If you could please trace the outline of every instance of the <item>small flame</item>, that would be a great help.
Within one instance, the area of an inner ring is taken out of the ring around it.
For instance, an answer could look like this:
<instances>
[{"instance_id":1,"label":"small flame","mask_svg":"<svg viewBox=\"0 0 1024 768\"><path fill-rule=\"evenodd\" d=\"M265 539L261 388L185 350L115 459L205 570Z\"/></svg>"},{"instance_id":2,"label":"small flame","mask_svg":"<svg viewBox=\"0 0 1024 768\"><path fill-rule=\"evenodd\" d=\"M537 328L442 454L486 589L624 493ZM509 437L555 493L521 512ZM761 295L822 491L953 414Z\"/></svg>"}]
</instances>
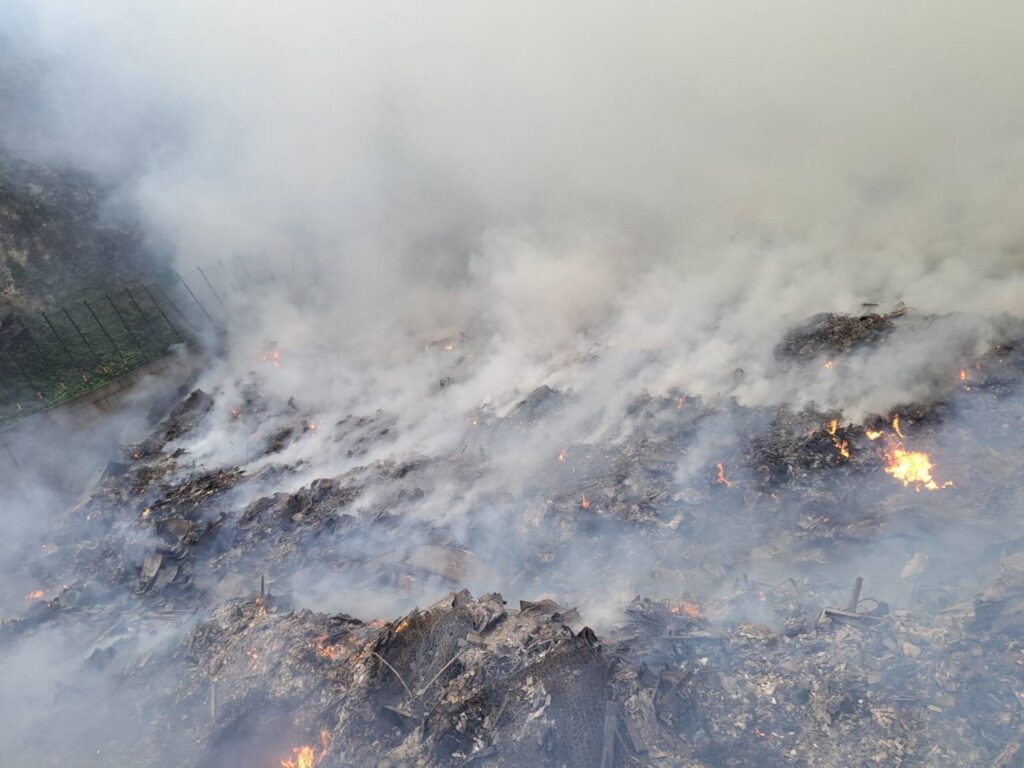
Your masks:
<instances>
[{"instance_id":1,"label":"small flame","mask_svg":"<svg viewBox=\"0 0 1024 768\"><path fill-rule=\"evenodd\" d=\"M237 408L230 409L230 414L233 419L238 419L241 415L241 410Z\"/></svg>"},{"instance_id":2,"label":"small flame","mask_svg":"<svg viewBox=\"0 0 1024 768\"><path fill-rule=\"evenodd\" d=\"M682 395L677 397L675 401L677 410L684 407L686 402L686 396Z\"/></svg>"},{"instance_id":3,"label":"small flame","mask_svg":"<svg viewBox=\"0 0 1024 768\"><path fill-rule=\"evenodd\" d=\"M679 615L684 615L690 618L700 619L705 617L700 607L697 603L684 601L679 604L670 608L671 613Z\"/></svg>"},{"instance_id":4,"label":"small flame","mask_svg":"<svg viewBox=\"0 0 1024 768\"><path fill-rule=\"evenodd\" d=\"M839 424L837 419L832 419L826 429L832 439L833 443L841 457L846 458L850 458L849 444L847 439L837 437Z\"/></svg>"},{"instance_id":5,"label":"small flame","mask_svg":"<svg viewBox=\"0 0 1024 768\"><path fill-rule=\"evenodd\" d=\"M146 507L142 512L142 519L146 519L150 516L151 512L151 508L150 507Z\"/></svg>"},{"instance_id":6,"label":"small flame","mask_svg":"<svg viewBox=\"0 0 1024 768\"><path fill-rule=\"evenodd\" d=\"M262 361L271 363L275 367L280 367L280 353L277 349L264 354L260 357Z\"/></svg>"},{"instance_id":7,"label":"small flame","mask_svg":"<svg viewBox=\"0 0 1024 768\"><path fill-rule=\"evenodd\" d=\"M895 433L901 438L905 437L902 432L900 426L900 421L898 413L894 415L892 423L892 427Z\"/></svg>"},{"instance_id":8,"label":"small flame","mask_svg":"<svg viewBox=\"0 0 1024 768\"><path fill-rule=\"evenodd\" d=\"M45 595L45 590L34 590L26 595L25 598L27 600L34 601L43 599Z\"/></svg>"},{"instance_id":9,"label":"small flame","mask_svg":"<svg viewBox=\"0 0 1024 768\"><path fill-rule=\"evenodd\" d=\"M564 449L560 450L557 457L559 462L563 462L564 463L566 459L566 451L567 450Z\"/></svg>"},{"instance_id":10,"label":"small flame","mask_svg":"<svg viewBox=\"0 0 1024 768\"><path fill-rule=\"evenodd\" d=\"M827 361L824 365L824 368L828 370L832 370L834 367L834 362L830 360L831 361Z\"/></svg>"},{"instance_id":11,"label":"small flame","mask_svg":"<svg viewBox=\"0 0 1024 768\"><path fill-rule=\"evenodd\" d=\"M969 379L968 371L965 369L961 369L959 372L959 381L965 381Z\"/></svg>"},{"instance_id":12,"label":"small flame","mask_svg":"<svg viewBox=\"0 0 1024 768\"><path fill-rule=\"evenodd\" d=\"M880 438L884 434L880 431L869 429L865 429L865 435L869 440L874 441Z\"/></svg>"},{"instance_id":13,"label":"small flame","mask_svg":"<svg viewBox=\"0 0 1024 768\"><path fill-rule=\"evenodd\" d=\"M280 768L314 768L326 756L330 742L330 732L326 729L321 731L320 738L320 752L316 751L315 747L308 745L292 748L292 758L284 758L280 760Z\"/></svg>"},{"instance_id":14,"label":"small flame","mask_svg":"<svg viewBox=\"0 0 1024 768\"><path fill-rule=\"evenodd\" d=\"M454 348L454 344L450 342L445 344L443 348L444 348L445 351L452 351Z\"/></svg>"},{"instance_id":15,"label":"small flame","mask_svg":"<svg viewBox=\"0 0 1024 768\"><path fill-rule=\"evenodd\" d=\"M730 488L735 486L735 483L729 480L726 476L724 466L722 462L718 462L716 465L717 473L716 482Z\"/></svg>"},{"instance_id":16,"label":"small flame","mask_svg":"<svg viewBox=\"0 0 1024 768\"><path fill-rule=\"evenodd\" d=\"M587 509L591 506L591 502L587 498L585 493L582 494L581 506L583 509Z\"/></svg>"},{"instance_id":17,"label":"small flame","mask_svg":"<svg viewBox=\"0 0 1024 768\"><path fill-rule=\"evenodd\" d=\"M395 634L401 634L411 624L408 618L402 620L399 624L395 626L394 630Z\"/></svg>"},{"instance_id":18,"label":"small flame","mask_svg":"<svg viewBox=\"0 0 1024 768\"><path fill-rule=\"evenodd\" d=\"M937 483L933 477L932 472L934 466L928 453L908 451L901 446L893 448L887 457L888 465L884 470L896 479L901 481L905 487L913 484L915 491L919 491L923 488L927 490L936 490L953 486L953 482Z\"/></svg>"},{"instance_id":19,"label":"small flame","mask_svg":"<svg viewBox=\"0 0 1024 768\"><path fill-rule=\"evenodd\" d=\"M314 432L318 429L319 425L319 423L315 422L311 422L308 426L309 431Z\"/></svg>"},{"instance_id":20,"label":"small flame","mask_svg":"<svg viewBox=\"0 0 1024 768\"><path fill-rule=\"evenodd\" d=\"M347 649L344 645L328 643L328 635L324 634L315 638L316 647L315 650L318 656L332 660L337 660L344 657Z\"/></svg>"}]
</instances>

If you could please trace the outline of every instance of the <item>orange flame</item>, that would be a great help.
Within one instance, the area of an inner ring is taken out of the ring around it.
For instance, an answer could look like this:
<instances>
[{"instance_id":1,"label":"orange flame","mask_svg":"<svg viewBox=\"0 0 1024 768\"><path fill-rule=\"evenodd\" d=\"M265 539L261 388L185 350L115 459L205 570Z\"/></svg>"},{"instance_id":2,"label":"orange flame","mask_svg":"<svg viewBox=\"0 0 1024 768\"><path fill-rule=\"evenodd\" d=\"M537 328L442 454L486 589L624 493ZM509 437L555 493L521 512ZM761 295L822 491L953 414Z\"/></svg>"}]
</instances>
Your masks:
<instances>
[{"instance_id":1,"label":"orange flame","mask_svg":"<svg viewBox=\"0 0 1024 768\"><path fill-rule=\"evenodd\" d=\"M328 644L328 635L324 634L315 638L316 647L315 650L318 656L332 660L337 660L346 656L346 650L345 646L338 644Z\"/></svg>"},{"instance_id":2,"label":"orange flame","mask_svg":"<svg viewBox=\"0 0 1024 768\"><path fill-rule=\"evenodd\" d=\"M880 438L884 434L880 431L870 429L866 429L865 434L869 440L874 441Z\"/></svg>"},{"instance_id":3,"label":"orange flame","mask_svg":"<svg viewBox=\"0 0 1024 768\"><path fill-rule=\"evenodd\" d=\"M674 614L681 614L691 618L699 619L705 617L700 607L697 603L686 601L684 601L679 604L670 608L670 612Z\"/></svg>"},{"instance_id":4,"label":"orange flame","mask_svg":"<svg viewBox=\"0 0 1024 768\"><path fill-rule=\"evenodd\" d=\"M894 415L892 423L892 427L895 433L901 438L905 437L901 431L900 426L900 421L898 413Z\"/></svg>"},{"instance_id":5,"label":"orange flame","mask_svg":"<svg viewBox=\"0 0 1024 768\"><path fill-rule=\"evenodd\" d=\"M884 470L896 479L902 482L905 487L913 485L916 492L923 488L927 490L936 490L953 486L953 482L937 483L932 475L933 465L930 457L927 453L908 451L901 446L896 446L887 455L888 465Z\"/></svg>"},{"instance_id":6,"label":"orange flame","mask_svg":"<svg viewBox=\"0 0 1024 768\"><path fill-rule=\"evenodd\" d=\"M328 730L323 730L320 735L320 750L319 754L314 747L309 745L292 748L292 758L284 758L280 760L281 768L312 768L320 762L326 754L330 743L330 734Z\"/></svg>"},{"instance_id":7,"label":"orange flame","mask_svg":"<svg viewBox=\"0 0 1024 768\"><path fill-rule=\"evenodd\" d=\"M968 378L968 371L965 369L961 369L959 372L959 380L962 381L966 381Z\"/></svg>"},{"instance_id":8,"label":"orange flame","mask_svg":"<svg viewBox=\"0 0 1024 768\"><path fill-rule=\"evenodd\" d=\"M25 599L33 601L42 599L45 595L44 590L36 590L31 592L26 595Z\"/></svg>"},{"instance_id":9,"label":"orange flame","mask_svg":"<svg viewBox=\"0 0 1024 768\"><path fill-rule=\"evenodd\" d=\"M836 437L839 425L837 419L832 419L826 429L828 434L831 436L833 443L842 458L850 458L848 439Z\"/></svg>"},{"instance_id":10,"label":"orange flame","mask_svg":"<svg viewBox=\"0 0 1024 768\"><path fill-rule=\"evenodd\" d=\"M729 480L726 476L724 466L722 462L718 462L716 465L717 473L716 482L730 488L735 486L735 483Z\"/></svg>"},{"instance_id":11,"label":"orange flame","mask_svg":"<svg viewBox=\"0 0 1024 768\"><path fill-rule=\"evenodd\" d=\"M585 493L582 494L581 506L583 509L587 509L591 506L591 502L587 498Z\"/></svg>"}]
</instances>

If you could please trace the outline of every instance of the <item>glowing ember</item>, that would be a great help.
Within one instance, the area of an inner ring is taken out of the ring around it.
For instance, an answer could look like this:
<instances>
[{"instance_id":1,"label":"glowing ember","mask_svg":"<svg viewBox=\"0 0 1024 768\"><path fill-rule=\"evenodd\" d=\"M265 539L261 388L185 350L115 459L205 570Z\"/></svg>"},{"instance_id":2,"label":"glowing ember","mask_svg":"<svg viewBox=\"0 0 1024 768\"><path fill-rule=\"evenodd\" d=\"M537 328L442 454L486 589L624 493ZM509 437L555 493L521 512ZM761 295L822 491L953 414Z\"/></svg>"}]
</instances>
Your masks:
<instances>
[{"instance_id":1,"label":"glowing ember","mask_svg":"<svg viewBox=\"0 0 1024 768\"><path fill-rule=\"evenodd\" d=\"M261 357L261 361L271 363L275 367L279 367L280 363L280 352L274 349L273 351L265 353Z\"/></svg>"},{"instance_id":2,"label":"glowing ember","mask_svg":"<svg viewBox=\"0 0 1024 768\"><path fill-rule=\"evenodd\" d=\"M690 618L699 619L705 617L699 605L693 602L684 601L679 604L670 608L671 613L684 615Z\"/></svg>"},{"instance_id":3,"label":"glowing ember","mask_svg":"<svg viewBox=\"0 0 1024 768\"><path fill-rule=\"evenodd\" d=\"M899 415L895 413L892 423L892 427L894 431L900 438L904 438L903 434L900 427L900 422Z\"/></svg>"},{"instance_id":4,"label":"glowing ember","mask_svg":"<svg viewBox=\"0 0 1024 768\"><path fill-rule=\"evenodd\" d=\"M730 488L735 486L735 483L729 480L726 476L724 466L722 462L717 462L716 467L717 471L716 482Z\"/></svg>"},{"instance_id":5,"label":"glowing ember","mask_svg":"<svg viewBox=\"0 0 1024 768\"><path fill-rule=\"evenodd\" d=\"M41 600L45 595L44 590L36 590L31 592L26 595L25 599L30 601Z\"/></svg>"},{"instance_id":6,"label":"glowing ember","mask_svg":"<svg viewBox=\"0 0 1024 768\"><path fill-rule=\"evenodd\" d=\"M591 502L587 498L585 493L582 494L581 506L583 509L587 509L591 506Z\"/></svg>"},{"instance_id":7,"label":"glowing ember","mask_svg":"<svg viewBox=\"0 0 1024 768\"><path fill-rule=\"evenodd\" d=\"M559 451L558 456L558 461L561 462L565 462L566 456L566 451L567 450L563 449Z\"/></svg>"},{"instance_id":8,"label":"glowing ember","mask_svg":"<svg viewBox=\"0 0 1024 768\"><path fill-rule=\"evenodd\" d=\"M887 455L888 465L884 470L906 486L914 485L915 491L919 491L923 488L927 490L936 490L953 486L953 482L937 483L932 475L933 465L928 453L907 451L900 446L892 449Z\"/></svg>"},{"instance_id":9,"label":"glowing ember","mask_svg":"<svg viewBox=\"0 0 1024 768\"><path fill-rule=\"evenodd\" d=\"M319 636L315 639L316 645L315 651L318 656L332 660L337 660L346 656L346 648L342 645L333 645L328 643L328 636L325 634Z\"/></svg>"},{"instance_id":10,"label":"glowing ember","mask_svg":"<svg viewBox=\"0 0 1024 768\"><path fill-rule=\"evenodd\" d=\"M869 440L874 441L880 438L884 434L880 431L869 429L865 429L865 435Z\"/></svg>"}]
</instances>

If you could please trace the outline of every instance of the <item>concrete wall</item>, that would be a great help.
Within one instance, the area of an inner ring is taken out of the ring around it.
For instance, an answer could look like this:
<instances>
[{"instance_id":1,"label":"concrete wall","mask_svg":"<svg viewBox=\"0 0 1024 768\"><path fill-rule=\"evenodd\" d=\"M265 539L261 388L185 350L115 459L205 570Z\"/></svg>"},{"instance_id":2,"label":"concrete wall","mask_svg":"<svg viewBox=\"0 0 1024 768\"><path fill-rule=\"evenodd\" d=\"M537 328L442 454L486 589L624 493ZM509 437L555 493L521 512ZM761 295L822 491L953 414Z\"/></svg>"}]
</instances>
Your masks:
<instances>
[{"instance_id":1,"label":"concrete wall","mask_svg":"<svg viewBox=\"0 0 1024 768\"><path fill-rule=\"evenodd\" d=\"M154 388L154 395L142 407L159 408L165 400L193 378L197 370L197 360L186 352L179 354L172 354L151 362L96 389L29 417L0 432L0 478L5 478L39 465L40 461L49 459L57 465L73 457L61 457L62 451L76 452L76 447L83 447L76 438L88 432L106 416L130 408L139 408L138 391L141 382L154 383L154 377L160 385ZM39 444L44 446L44 456L40 456Z\"/></svg>"}]
</instances>

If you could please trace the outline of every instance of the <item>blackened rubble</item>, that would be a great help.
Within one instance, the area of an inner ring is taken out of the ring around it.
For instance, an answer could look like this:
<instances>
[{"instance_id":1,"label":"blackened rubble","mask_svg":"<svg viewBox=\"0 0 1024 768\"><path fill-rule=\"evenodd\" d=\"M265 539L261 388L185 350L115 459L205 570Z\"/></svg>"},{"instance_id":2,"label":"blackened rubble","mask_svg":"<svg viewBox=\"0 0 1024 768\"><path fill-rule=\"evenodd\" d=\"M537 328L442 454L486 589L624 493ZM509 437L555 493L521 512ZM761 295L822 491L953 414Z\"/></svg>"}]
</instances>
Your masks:
<instances>
[{"instance_id":1,"label":"blackened rubble","mask_svg":"<svg viewBox=\"0 0 1024 768\"><path fill-rule=\"evenodd\" d=\"M99 474L90 494L66 514L34 571L44 595L0 630L0 644L65 623L89 639L86 667L112 691L109 716L125 723L123 734L80 750L89 699L69 692L56 705L77 765L205 766L683 766L1016 765L1024 754L1020 671L1024 664L1024 528L1019 512L1024 476L1024 436L1018 408L1022 350L1009 340L969 361L935 398L852 423L825 410L743 407L673 391L641 394L624 409L622 437L599 444L567 439L521 493L482 492L459 527L421 512L441 488L474 488L490 471L489 442L556 421L574 396L543 386L500 416L489 410L470 415L467 446L446 454L368 458L395 439L397 420L385 413L351 416L319 429L361 463L331 476L312 477L307 463L274 464L280 450L310 436L310 415L292 404L275 410L252 395L237 419L276 413L287 437L259 448L259 467L193 466L182 439L202 429L205 419L238 405L196 391L145 442ZM306 592L320 582L387 604L430 605L422 610L392 609L386 620L307 611ZM956 483L935 491L905 486L885 470L894 446L930 451L940 480ZM707 434L715 435L714 454L687 473L679 471ZM160 644L142 641L155 625L178 628ZM64 738L47 732L38 738L59 754ZM629 563L629 594L616 584Z\"/></svg>"},{"instance_id":2,"label":"blackened rubble","mask_svg":"<svg viewBox=\"0 0 1024 768\"><path fill-rule=\"evenodd\" d=\"M825 354L842 354L880 341L896 327L892 320L905 314L903 307L886 314L871 313L858 316L830 313L822 313L812 318L804 325L788 333L776 349L776 354L779 358L807 362Z\"/></svg>"}]
</instances>

